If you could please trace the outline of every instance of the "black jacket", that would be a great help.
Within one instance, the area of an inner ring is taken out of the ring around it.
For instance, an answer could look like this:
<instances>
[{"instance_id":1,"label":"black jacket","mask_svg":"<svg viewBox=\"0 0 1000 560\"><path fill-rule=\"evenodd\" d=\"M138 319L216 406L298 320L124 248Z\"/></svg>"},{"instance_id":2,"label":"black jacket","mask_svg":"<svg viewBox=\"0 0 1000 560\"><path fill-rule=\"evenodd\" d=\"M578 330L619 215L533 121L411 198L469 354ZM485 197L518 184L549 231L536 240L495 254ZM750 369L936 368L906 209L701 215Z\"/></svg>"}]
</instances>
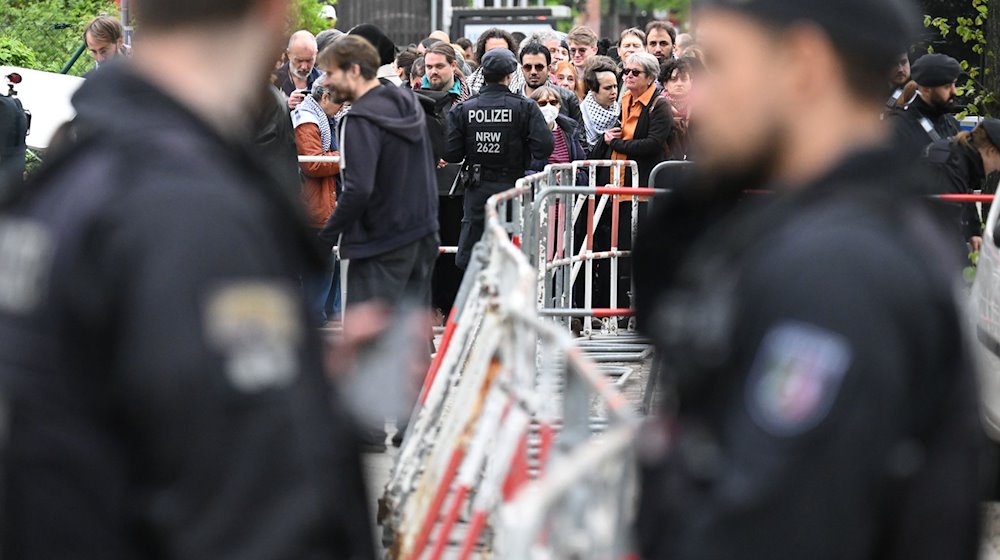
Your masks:
<instances>
[{"instance_id":1,"label":"black jacket","mask_svg":"<svg viewBox=\"0 0 1000 560\"><path fill-rule=\"evenodd\" d=\"M947 140L939 140L928 147L926 157L931 172L932 186L932 194L973 194L974 190L981 189L985 178L984 166L981 155L975 148ZM982 235L982 224L975 204L940 202L942 206L948 209L951 224L960 228L962 239L966 241L972 237Z\"/></svg>"},{"instance_id":2,"label":"black jacket","mask_svg":"<svg viewBox=\"0 0 1000 560\"><path fill-rule=\"evenodd\" d=\"M575 93L568 89L550 84L548 85L555 89L559 94L561 98L560 109L560 113L573 120L577 125L575 133L577 141L583 146L587 145L586 133L584 121L580 102Z\"/></svg>"},{"instance_id":3,"label":"black jacket","mask_svg":"<svg viewBox=\"0 0 1000 560\"><path fill-rule=\"evenodd\" d=\"M336 207L321 235L332 243L343 233L339 246L341 256L348 259L373 257L408 245L438 230L438 195L435 174L435 162L422 108L413 92L390 86L379 85L353 103L351 111L341 120L340 133L341 166L344 182Z\"/></svg>"},{"instance_id":4,"label":"black jacket","mask_svg":"<svg viewBox=\"0 0 1000 560\"><path fill-rule=\"evenodd\" d=\"M929 105L918 94L913 101L903 108L896 108L889 115L888 119L893 128L896 145L913 158L921 156L929 145L936 140L953 138L960 130L960 125L956 119L951 113L942 111ZM922 118L927 118L938 138L934 138L926 131L921 123Z\"/></svg>"},{"instance_id":5,"label":"black jacket","mask_svg":"<svg viewBox=\"0 0 1000 560\"><path fill-rule=\"evenodd\" d=\"M534 101L513 93L505 86L498 84L487 84L481 90L479 95L455 106L448 116L448 137L446 153L444 159L450 163L465 160L467 164L477 164L503 178L486 180L512 183L522 177L533 160L547 160L553 148L553 137L538 106Z\"/></svg>"},{"instance_id":6,"label":"black jacket","mask_svg":"<svg viewBox=\"0 0 1000 560\"><path fill-rule=\"evenodd\" d=\"M964 316L954 294L957 262L943 227L934 220L923 199L897 189L920 181L903 160L881 150L854 154L814 183L775 196L740 199L744 189L760 187L744 180L694 183L658 203L640 235L635 252L635 287L641 329L655 340L673 400L670 453L646 464L639 523L644 559L707 560L742 558L834 560L973 559L978 555L980 427L973 360L963 339Z\"/></svg>"},{"instance_id":7,"label":"black jacket","mask_svg":"<svg viewBox=\"0 0 1000 560\"><path fill-rule=\"evenodd\" d=\"M284 190L297 202L301 201L302 182L297 161L298 156L294 129L285 103L280 91L274 86L268 86L264 93L254 126L255 137L254 142L259 149L260 156L266 163L274 175L278 177Z\"/></svg>"},{"instance_id":8,"label":"black jacket","mask_svg":"<svg viewBox=\"0 0 1000 560\"><path fill-rule=\"evenodd\" d=\"M592 158L597 159L610 159L613 152L618 152L626 155L628 159L636 161L638 165L640 186L647 186L651 171L658 164L667 159L668 140L674 124L669 102L661 97L661 91L658 87L651 102L641 111L633 139L629 140L616 139L609 146L601 135L592 152ZM600 173L597 180L602 181Z\"/></svg>"},{"instance_id":9,"label":"black jacket","mask_svg":"<svg viewBox=\"0 0 1000 560\"><path fill-rule=\"evenodd\" d=\"M27 119L20 101L16 98L0 95L0 181L6 179L19 181L24 172L25 166Z\"/></svg>"},{"instance_id":10,"label":"black jacket","mask_svg":"<svg viewBox=\"0 0 1000 560\"><path fill-rule=\"evenodd\" d=\"M123 65L104 69L73 96L78 115L69 135L77 138L63 154L51 154L37 181L19 191L6 191L0 203L0 346L0 392L3 396L5 433L2 472L3 557L25 559L200 559L367 558L372 556L360 464L342 412L331 407L331 391L323 372L320 339L306 325L306 311L297 293L298 275L308 262L317 263L300 214L250 149L226 141L198 117Z\"/></svg>"},{"instance_id":11,"label":"black jacket","mask_svg":"<svg viewBox=\"0 0 1000 560\"><path fill-rule=\"evenodd\" d=\"M572 119L560 113L556 120L557 128L557 132L563 136L569 150L570 160L572 162L586 159L586 153L579 141L578 136L579 125ZM526 172L528 174L540 172L545 168L549 160L532 160L531 164ZM584 178L586 172L582 172Z\"/></svg>"}]
</instances>

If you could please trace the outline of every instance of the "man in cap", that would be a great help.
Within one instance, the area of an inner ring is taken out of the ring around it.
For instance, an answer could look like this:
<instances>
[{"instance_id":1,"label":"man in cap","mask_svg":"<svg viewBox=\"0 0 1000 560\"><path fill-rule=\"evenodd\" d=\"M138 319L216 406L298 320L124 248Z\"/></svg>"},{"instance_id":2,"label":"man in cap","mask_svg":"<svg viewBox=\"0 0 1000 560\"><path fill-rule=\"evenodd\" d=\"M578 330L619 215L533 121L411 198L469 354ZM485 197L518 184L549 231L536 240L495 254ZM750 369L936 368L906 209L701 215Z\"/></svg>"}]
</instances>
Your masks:
<instances>
[{"instance_id":1,"label":"man in cap","mask_svg":"<svg viewBox=\"0 0 1000 560\"><path fill-rule=\"evenodd\" d=\"M889 129L879 117L886 73L916 28L914 10L901 1L839 0L713 0L696 8L699 41L714 69L699 82L699 169L689 186L679 185L655 210L636 245L635 284L638 319L663 359L670 414L660 435L641 448L644 471L638 528L643 558L718 560L740 558L777 560L972 559L977 555L979 419L973 368L963 340L963 316L954 295L957 262L946 233L918 196L907 192L922 180L888 143ZM770 189L771 196L748 196L746 189Z\"/></svg>"},{"instance_id":2,"label":"man in cap","mask_svg":"<svg viewBox=\"0 0 1000 560\"><path fill-rule=\"evenodd\" d=\"M332 29L336 26L338 19L337 13L335 7L331 5L324 5L320 12L320 17L326 20L329 28Z\"/></svg>"},{"instance_id":3,"label":"man in cap","mask_svg":"<svg viewBox=\"0 0 1000 560\"><path fill-rule=\"evenodd\" d=\"M928 54L917 60L912 66L912 79L918 85L916 97L904 107L892 113L889 120L893 125L897 141L901 147L911 155L918 156L933 142L955 136L960 131L960 125L954 116L956 97L956 83L962 71L959 62L952 57L942 54Z\"/></svg>"},{"instance_id":4,"label":"man in cap","mask_svg":"<svg viewBox=\"0 0 1000 560\"><path fill-rule=\"evenodd\" d=\"M500 48L484 53L481 67L485 85L478 96L457 105L448 115L448 138L445 160L452 163L465 161L464 171L466 175L464 213L456 263L463 271L468 266L472 249L483 235L486 200L494 194L512 188L517 179L522 178L532 159L546 161L554 148L553 137L537 104L533 101L510 91L511 75L518 69L518 63L510 49Z\"/></svg>"}]
</instances>

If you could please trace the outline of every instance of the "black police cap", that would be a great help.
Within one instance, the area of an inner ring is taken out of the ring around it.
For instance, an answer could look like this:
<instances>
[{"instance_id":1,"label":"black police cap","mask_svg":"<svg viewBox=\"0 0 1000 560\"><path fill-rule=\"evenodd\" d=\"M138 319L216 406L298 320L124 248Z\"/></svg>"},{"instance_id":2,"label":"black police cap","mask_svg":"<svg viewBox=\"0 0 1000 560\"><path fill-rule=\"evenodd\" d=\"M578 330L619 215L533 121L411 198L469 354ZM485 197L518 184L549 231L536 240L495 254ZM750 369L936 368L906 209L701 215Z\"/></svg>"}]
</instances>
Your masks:
<instances>
[{"instance_id":1,"label":"black police cap","mask_svg":"<svg viewBox=\"0 0 1000 560\"><path fill-rule=\"evenodd\" d=\"M500 75L507 75L512 73L518 68L518 63L512 52L505 48L498 48L489 51L484 55L481 64L482 69L484 73Z\"/></svg>"},{"instance_id":2,"label":"black police cap","mask_svg":"<svg viewBox=\"0 0 1000 560\"><path fill-rule=\"evenodd\" d=\"M837 45L839 50L853 54L856 61L866 62L886 68L913 42L920 30L918 11L910 0L694 0L696 8L711 8L738 11L766 23L789 25L797 23L812 23L823 29Z\"/></svg>"},{"instance_id":3,"label":"black police cap","mask_svg":"<svg viewBox=\"0 0 1000 560\"><path fill-rule=\"evenodd\" d=\"M985 131L991 143L996 147L1000 148L1000 120L993 118L986 118L979 124Z\"/></svg>"},{"instance_id":4,"label":"black police cap","mask_svg":"<svg viewBox=\"0 0 1000 560\"><path fill-rule=\"evenodd\" d=\"M919 86L934 87L948 85L956 81L962 72L961 66L957 60L944 54L927 54L915 61L911 68L911 77Z\"/></svg>"}]
</instances>

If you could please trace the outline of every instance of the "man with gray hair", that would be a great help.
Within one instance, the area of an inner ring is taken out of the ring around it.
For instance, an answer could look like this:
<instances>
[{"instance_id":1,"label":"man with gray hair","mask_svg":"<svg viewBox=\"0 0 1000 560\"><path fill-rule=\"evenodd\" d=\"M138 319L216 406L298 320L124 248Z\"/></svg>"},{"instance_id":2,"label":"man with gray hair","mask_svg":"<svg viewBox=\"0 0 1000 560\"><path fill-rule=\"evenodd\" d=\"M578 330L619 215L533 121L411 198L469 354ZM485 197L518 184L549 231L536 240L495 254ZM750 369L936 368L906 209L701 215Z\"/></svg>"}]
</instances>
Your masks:
<instances>
[{"instance_id":1,"label":"man with gray hair","mask_svg":"<svg viewBox=\"0 0 1000 560\"><path fill-rule=\"evenodd\" d=\"M287 61L274 74L275 83L288 98L288 104L289 110L294 110L302 101L311 89L313 84L320 75L320 71L315 66L318 49L317 39L307 30L301 30L296 32L290 37L286 51Z\"/></svg>"}]
</instances>

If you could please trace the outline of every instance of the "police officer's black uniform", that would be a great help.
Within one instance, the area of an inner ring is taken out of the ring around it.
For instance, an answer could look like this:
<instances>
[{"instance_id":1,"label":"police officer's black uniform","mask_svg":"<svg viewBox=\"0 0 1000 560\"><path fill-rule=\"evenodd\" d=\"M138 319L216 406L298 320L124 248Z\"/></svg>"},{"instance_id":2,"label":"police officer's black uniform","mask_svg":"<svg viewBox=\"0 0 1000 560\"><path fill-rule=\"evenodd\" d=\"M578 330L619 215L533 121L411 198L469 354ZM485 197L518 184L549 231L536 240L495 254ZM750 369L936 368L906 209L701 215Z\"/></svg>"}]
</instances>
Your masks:
<instances>
[{"instance_id":1,"label":"police officer's black uniform","mask_svg":"<svg viewBox=\"0 0 1000 560\"><path fill-rule=\"evenodd\" d=\"M645 473L639 528L644 558L681 560L748 558L833 560L975 558L978 524L977 447L980 433L973 367L962 338L963 320L952 294L958 260L928 212L886 192L888 185L911 185L919 178L890 171L907 165L882 153L866 153L842 164L827 177L791 196L739 201L745 183L724 186L710 195L704 184L675 195L640 238L636 251L636 291L642 329L656 339L670 388L680 404L673 425L673 451L663 459L651 461Z\"/></svg>"},{"instance_id":2,"label":"police officer's black uniform","mask_svg":"<svg viewBox=\"0 0 1000 560\"><path fill-rule=\"evenodd\" d=\"M450 163L465 160L469 178L464 203L464 214L456 264L464 270L468 265L472 248L481 237L484 229L485 205L488 198L494 194L512 188L517 180L523 177L532 159L547 161L554 147L553 136L535 102L513 93L504 84L493 83L483 86L479 95L458 105L449 113L447 152L444 159ZM517 62L512 53L504 49L495 49L484 56L482 66L485 74L508 75L516 70Z\"/></svg>"},{"instance_id":3,"label":"police officer's black uniform","mask_svg":"<svg viewBox=\"0 0 1000 560\"><path fill-rule=\"evenodd\" d=\"M963 333L965 320L955 297L958 262L944 225L934 217L926 199L909 191L927 177L922 167L890 148L858 147L809 182L784 188L763 184L749 176L695 180L656 203L635 247L636 310L640 328L656 342L668 391L665 447L641 446L651 454L645 457L638 527L643 559L698 560L814 560L975 559L978 551L980 427L974 370ZM830 34L835 45L848 33L887 40L870 48L873 60L891 60L893 43L912 20L893 11L893 2L841 1L834 11L826 0L711 0L728 11L781 26L807 21ZM745 189L770 188L774 195L744 195Z\"/></svg>"},{"instance_id":4,"label":"police officer's black uniform","mask_svg":"<svg viewBox=\"0 0 1000 560\"><path fill-rule=\"evenodd\" d=\"M949 108L934 107L918 95L904 107L896 109L889 114L888 120L893 125L897 144L911 155L918 156L923 154L927 147L933 142L954 137L960 130L960 125ZM942 54L931 54L921 57L912 66L912 78L919 85L930 87L944 86L955 82L961 73L961 67L955 59Z\"/></svg>"},{"instance_id":5,"label":"police officer's black uniform","mask_svg":"<svg viewBox=\"0 0 1000 560\"><path fill-rule=\"evenodd\" d=\"M2 416L2 557L30 559L219 558L374 558L356 447L334 407L321 364L321 344L307 322L296 281L311 247L301 215L249 147L236 146L168 96L123 65L102 69L100 77L88 81L73 98L78 114L66 151L52 155L37 181L21 190L5 190L0 198L0 397Z\"/></svg>"}]
</instances>

